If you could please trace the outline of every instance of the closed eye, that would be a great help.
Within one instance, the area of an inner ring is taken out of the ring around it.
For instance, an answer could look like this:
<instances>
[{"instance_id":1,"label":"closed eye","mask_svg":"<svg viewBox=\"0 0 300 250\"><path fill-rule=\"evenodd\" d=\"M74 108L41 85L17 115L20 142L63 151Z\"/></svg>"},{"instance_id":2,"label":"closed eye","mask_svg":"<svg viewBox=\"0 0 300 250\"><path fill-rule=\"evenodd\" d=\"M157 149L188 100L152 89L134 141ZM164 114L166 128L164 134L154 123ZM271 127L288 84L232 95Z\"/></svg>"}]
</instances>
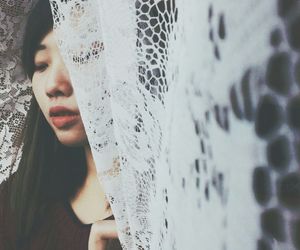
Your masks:
<instances>
[{"instance_id":1,"label":"closed eye","mask_svg":"<svg viewBox=\"0 0 300 250\"><path fill-rule=\"evenodd\" d=\"M38 64L34 66L34 72L42 72L46 70L48 66L48 64L42 63L43 64Z\"/></svg>"}]
</instances>

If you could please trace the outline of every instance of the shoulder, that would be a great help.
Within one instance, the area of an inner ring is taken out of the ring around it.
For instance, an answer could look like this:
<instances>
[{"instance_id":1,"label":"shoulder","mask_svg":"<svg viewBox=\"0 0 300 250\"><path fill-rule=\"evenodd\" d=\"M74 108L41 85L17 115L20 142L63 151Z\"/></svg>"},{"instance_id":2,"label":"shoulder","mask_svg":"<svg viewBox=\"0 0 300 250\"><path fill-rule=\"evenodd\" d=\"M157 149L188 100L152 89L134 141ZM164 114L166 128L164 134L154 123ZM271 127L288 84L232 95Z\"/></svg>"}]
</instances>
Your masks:
<instances>
[{"instance_id":1,"label":"shoulder","mask_svg":"<svg viewBox=\"0 0 300 250\"><path fill-rule=\"evenodd\" d=\"M2 224L4 220L3 218L7 219L10 210L9 207L10 202L9 197L10 199L10 193L12 182L14 175L11 175L10 177L1 183L0 184L0 221Z\"/></svg>"},{"instance_id":2,"label":"shoulder","mask_svg":"<svg viewBox=\"0 0 300 250\"><path fill-rule=\"evenodd\" d=\"M9 195L8 196L11 185L11 183L14 177L14 174L12 174L12 175L2 182L0 184L0 210L4 201L5 202L8 199Z\"/></svg>"},{"instance_id":3,"label":"shoulder","mask_svg":"<svg viewBox=\"0 0 300 250\"><path fill-rule=\"evenodd\" d=\"M10 210L8 207L9 201L9 188L11 180L10 176L7 180L3 181L0 185L0 249L12 249L13 244L14 240L13 241L13 236L15 232L14 222L11 215Z\"/></svg>"},{"instance_id":4,"label":"shoulder","mask_svg":"<svg viewBox=\"0 0 300 250\"><path fill-rule=\"evenodd\" d=\"M2 210L1 208L2 208L5 201L8 197L9 184L11 180L9 177L7 180L5 180L1 183L0 184L0 210Z\"/></svg>"},{"instance_id":5,"label":"shoulder","mask_svg":"<svg viewBox=\"0 0 300 250\"><path fill-rule=\"evenodd\" d=\"M11 198L10 200L14 176L16 175L12 174L11 176L1 183L0 184L0 227L5 225L11 227L11 223L12 225L14 220L13 212L11 208Z\"/></svg>"}]
</instances>

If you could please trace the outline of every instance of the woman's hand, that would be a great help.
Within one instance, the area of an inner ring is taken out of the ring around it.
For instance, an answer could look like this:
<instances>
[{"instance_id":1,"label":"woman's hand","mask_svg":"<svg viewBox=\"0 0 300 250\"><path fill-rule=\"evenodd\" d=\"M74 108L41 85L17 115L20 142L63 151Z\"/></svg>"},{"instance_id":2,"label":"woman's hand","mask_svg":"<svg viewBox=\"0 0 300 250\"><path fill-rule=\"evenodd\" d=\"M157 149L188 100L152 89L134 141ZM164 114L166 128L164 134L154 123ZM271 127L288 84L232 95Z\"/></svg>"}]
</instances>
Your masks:
<instances>
[{"instance_id":1,"label":"woman's hand","mask_svg":"<svg viewBox=\"0 0 300 250\"><path fill-rule=\"evenodd\" d=\"M110 239L118 238L116 225L115 220L102 220L94 223L91 228L88 245L88 250L105 250L106 244L107 244L107 240Z\"/></svg>"}]
</instances>

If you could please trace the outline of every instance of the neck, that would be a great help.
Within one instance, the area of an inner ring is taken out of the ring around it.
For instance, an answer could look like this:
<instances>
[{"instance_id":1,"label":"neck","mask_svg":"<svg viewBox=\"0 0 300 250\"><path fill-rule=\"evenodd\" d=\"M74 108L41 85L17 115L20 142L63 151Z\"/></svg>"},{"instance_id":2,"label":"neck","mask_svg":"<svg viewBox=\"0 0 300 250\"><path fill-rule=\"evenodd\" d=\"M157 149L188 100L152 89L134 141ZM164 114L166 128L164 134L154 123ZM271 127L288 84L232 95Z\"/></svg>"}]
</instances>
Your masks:
<instances>
[{"instance_id":1,"label":"neck","mask_svg":"<svg viewBox=\"0 0 300 250\"><path fill-rule=\"evenodd\" d=\"M84 147L86 157L87 167L87 178L93 178L97 177L97 172L94 160L92 154L91 149L89 145L88 145Z\"/></svg>"},{"instance_id":2,"label":"neck","mask_svg":"<svg viewBox=\"0 0 300 250\"><path fill-rule=\"evenodd\" d=\"M75 196L75 197L70 200L71 206L74 212L82 223L87 224L94 223L95 221L102 220L107 217L111 216L112 212L109 204L106 198L102 185L98 179L96 167L93 159L90 146L84 146L85 153L86 157L87 175L86 179L83 185L79 190Z\"/></svg>"}]
</instances>

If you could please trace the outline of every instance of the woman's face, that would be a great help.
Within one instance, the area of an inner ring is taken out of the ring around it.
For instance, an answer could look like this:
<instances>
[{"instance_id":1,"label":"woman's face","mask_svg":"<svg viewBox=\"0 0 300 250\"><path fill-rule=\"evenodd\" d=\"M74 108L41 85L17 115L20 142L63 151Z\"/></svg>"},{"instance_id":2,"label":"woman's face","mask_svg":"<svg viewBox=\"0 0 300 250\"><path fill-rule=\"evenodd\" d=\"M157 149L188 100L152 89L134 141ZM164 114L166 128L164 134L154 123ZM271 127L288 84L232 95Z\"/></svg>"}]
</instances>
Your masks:
<instances>
[{"instance_id":1,"label":"woman's face","mask_svg":"<svg viewBox=\"0 0 300 250\"><path fill-rule=\"evenodd\" d=\"M68 72L59 51L53 32L52 30L51 32L47 34L38 47L34 57L35 69L32 80L32 84L33 92L41 110L43 113L46 119L54 131L59 141L63 144L69 146L74 146L87 145L88 143L86 134L80 115Z\"/></svg>"}]
</instances>

